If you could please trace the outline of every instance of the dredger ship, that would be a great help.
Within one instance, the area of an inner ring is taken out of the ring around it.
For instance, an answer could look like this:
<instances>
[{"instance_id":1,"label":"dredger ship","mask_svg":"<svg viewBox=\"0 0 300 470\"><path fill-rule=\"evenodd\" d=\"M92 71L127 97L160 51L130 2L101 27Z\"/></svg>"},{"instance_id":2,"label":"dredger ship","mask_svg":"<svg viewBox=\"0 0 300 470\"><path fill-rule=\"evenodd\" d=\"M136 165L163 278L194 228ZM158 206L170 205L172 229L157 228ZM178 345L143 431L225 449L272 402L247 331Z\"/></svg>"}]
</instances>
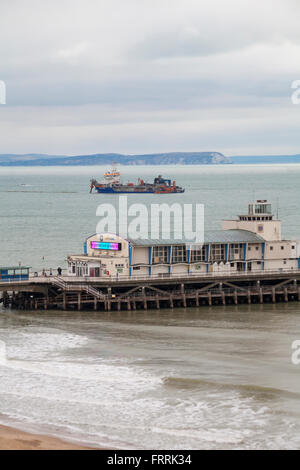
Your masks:
<instances>
[{"instance_id":1,"label":"dredger ship","mask_svg":"<svg viewBox=\"0 0 300 470\"><path fill-rule=\"evenodd\" d=\"M160 175L154 179L154 183L148 183L139 177L137 184L129 182L126 184L121 183L121 174L115 167L112 170L105 173L103 181L99 183L96 179L91 179L90 192L94 190L98 193L146 193L159 194L182 193L186 190L176 185L176 181L172 181L169 179L165 179Z\"/></svg>"}]
</instances>

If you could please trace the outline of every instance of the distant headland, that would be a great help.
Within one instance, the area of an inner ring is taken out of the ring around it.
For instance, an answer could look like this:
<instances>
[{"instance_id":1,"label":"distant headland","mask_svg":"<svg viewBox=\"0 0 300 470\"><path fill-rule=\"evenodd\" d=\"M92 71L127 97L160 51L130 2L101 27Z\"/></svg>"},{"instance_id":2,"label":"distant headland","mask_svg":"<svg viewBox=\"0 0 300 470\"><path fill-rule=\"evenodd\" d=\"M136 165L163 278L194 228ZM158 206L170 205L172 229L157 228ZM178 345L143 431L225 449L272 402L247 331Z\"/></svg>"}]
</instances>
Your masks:
<instances>
[{"instance_id":1,"label":"distant headland","mask_svg":"<svg viewBox=\"0 0 300 470\"><path fill-rule=\"evenodd\" d=\"M183 165L204 164L231 164L231 159L218 152L173 152L171 153L161 153L149 154L129 155L114 153L108 153L88 155L67 156L63 155L48 155L34 154L14 155L12 154L0 155L0 166L60 166L105 165L111 165L113 161L123 165L175 165L179 164Z\"/></svg>"},{"instance_id":2,"label":"distant headland","mask_svg":"<svg viewBox=\"0 0 300 470\"><path fill-rule=\"evenodd\" d=\"M235 164L271 164L300 163L300 154L296 155L235 156L231 157L226 156L219 152L170 152L168 153L157 153L147 154L129 155L114 153L104 153L98 154L70 156L62 155L30 154L0 154L0 166L74 166L109 165L113 162L117 162L121 165L212 165Z\"/></svg>"}]
</instances>

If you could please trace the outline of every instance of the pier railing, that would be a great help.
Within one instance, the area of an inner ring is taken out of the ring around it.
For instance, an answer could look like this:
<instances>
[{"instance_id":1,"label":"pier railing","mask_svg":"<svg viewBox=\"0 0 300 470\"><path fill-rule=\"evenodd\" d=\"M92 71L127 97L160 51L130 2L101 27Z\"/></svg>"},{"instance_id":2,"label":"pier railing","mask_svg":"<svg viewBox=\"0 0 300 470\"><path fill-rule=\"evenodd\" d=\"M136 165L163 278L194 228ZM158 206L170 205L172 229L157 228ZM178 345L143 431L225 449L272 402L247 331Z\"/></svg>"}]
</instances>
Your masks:
<instances>
[{"instance_id":1,"label":"pier railing","mask_svg":"<svg viewBox=\"0 0 300 470\"><path fill-rule=\"evenodd\" d=\"M58 276L48 276L31 274L28 280L20 279L8 280L2 281L0 278L0 283L10 284L39 283L54 284L65 290L72 289L71 284L76 283L77 287L82 285L82 290L94 289L90 284L99 283L116 284L121 282L134 281L149 281L153 280L157 281L168 280L185 280L192 279L221 278L255 278L260 276L277 275L300 275L300 269L289 269L282 268L277 270L247 271L231 272L225 271L221 271L202 273L166 273L158 275L154 274L148 275L135 274L130 276L128 275L119 275L117 276L107 275L99 277L91 277L87 276L81 277L64 275ZM101 295L100 291L97 291L97 295ZM92 293L96 296L96 291Z\"/></svg>"},{"instance_id":2,"label":"pier railing","mask_svg":"<svg viewBox=\"0 0 300 470\"><path fill-rule=\"evenodd\" d=\"M57 276L53 276L49 281L64 291L71 291L75 289L77 291L82 291L95 297L99 299L105 299L106 297L102 292L86 283L80 284L76 284L76 286L73 286L67 282L66 281L63 277Z\"/></svg>"},{"instance_id":3,"label":"pier railing","mask_svg":"<svg viewBox=\"0 0 300 470\"><path fill-rule=\"evenodd\" d=\"M52 279L59 279L64 282L77 282L79 281L84 283L89 282L116 282L134 280L151 280L153 279L158 280L199 278L216 277L256 277L260 275L269 275L292 274L300 274L300 269L295 269L282 268L275 270L266 270L246 271L232 272L224 270L225 271L212 271L205 273L166 273L155 275L157 274L148 274L120 275L116 276L108 275L97 277L92 277L86 276L82 277L65 275L59 276L31 276L29 280L38 279L39 283L43 279L47 282Z\"/></svg>"},{"instance_id":4,"label":"pier railing","mask_svg":"<svg viewBox=\"0 0 300 470\"><path fill-rule=\"evenodd\" d=\"M158 275L153 274L149 275L121 275L115 276L109 275L98 277L79 277L71 276L63 277L69 282L83 280L86 282L99 282L117 283L123 281L165 280L197 278L220 277L252 277L254 278L260 275L265 275L296 274L294 275L300 274L300 269L282 269L257 271L246 271L234 272L222 271L203 273L166 273Z\"/></svg>"}]
</instances>

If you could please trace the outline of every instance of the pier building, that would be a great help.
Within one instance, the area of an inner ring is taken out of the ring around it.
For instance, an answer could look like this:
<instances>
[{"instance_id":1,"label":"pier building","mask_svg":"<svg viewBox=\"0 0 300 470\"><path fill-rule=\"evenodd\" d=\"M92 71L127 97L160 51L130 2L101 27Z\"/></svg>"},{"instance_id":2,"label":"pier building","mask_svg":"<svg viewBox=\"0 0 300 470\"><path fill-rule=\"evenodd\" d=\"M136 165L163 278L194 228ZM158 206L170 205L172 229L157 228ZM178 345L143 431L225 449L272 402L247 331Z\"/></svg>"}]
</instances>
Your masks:
<instances>
[{"instance_id":1,"label":"pier building","mask_svg":"<svg viewBox=\"0 0 300 470\"><path fill-rule=\"evenodd\" d=\"M29 275L30 267L26 266L22 266L18 266L0 267L0 282L3 281L25 280L29 279Z\"/></svg>"},{"instance_id":2,"label":"pier building","mask_svg":"<svg viewBox=\"0 0 300 470\"><path fill-rule=\"evenodd\" d=\"M28 267L0 268L0 302L5 308L30 309L46 309L112 311L161 308L222 305L244 303L250 304L255 303L300 301L300 243L295 240L284 240L281 234L281 222L273 217L271 205L265 199L249 204L247 214L241 215L235 220L223 220L221 230L206 232L203 245L194 248L183 240L163 240L157 241L125 239L116 234L105 233L93 235L86 240L82 254L68 256L68 275L30 276Z\"/></svg>"},{"instance_id":3,"label":"pier building","mask_svg":"<svg viewBox=\"0 0 300 470\"><path fill-rule=\"evenodd\" d=\"M267 270L298 270L300 266L300 255L299 242L292 240L283 240L281 234L281 221L274 218L271 205L265 200L259 200L248 205L248 213L240 216L235 220L222 220L222 230L205 232L203 245L196 246L192 245L186 240L173 240L125 239L116 234L105 233L92 235L84 242L84 254L72 255L68 256L68 275L82 277L104 277L161 276L199 274L220 272L231 274L242 272L261 272Z\"/></svg>"}]
</instances>

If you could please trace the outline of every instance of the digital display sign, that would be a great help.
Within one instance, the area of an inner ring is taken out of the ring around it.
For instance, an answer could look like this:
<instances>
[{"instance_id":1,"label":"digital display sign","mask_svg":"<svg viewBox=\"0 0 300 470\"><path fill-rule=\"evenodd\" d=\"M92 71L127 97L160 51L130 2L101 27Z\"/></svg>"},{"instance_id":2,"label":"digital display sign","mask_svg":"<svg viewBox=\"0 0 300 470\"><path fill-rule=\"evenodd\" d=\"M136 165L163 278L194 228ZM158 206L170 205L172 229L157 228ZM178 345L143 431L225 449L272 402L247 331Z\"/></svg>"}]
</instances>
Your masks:
<instances>
[{"instance_id":1,"label":"digital display sign","mask_svg":"<svg viewBox=\"0 0 300 470\"><path fill-rule=\"evenodd\" d=\"M121 243L111 242L102 242L92 241L91 243L91 247L92 249L103 250L107 250L120 251L121 249Z\"/></svg>"}]
</instances>

